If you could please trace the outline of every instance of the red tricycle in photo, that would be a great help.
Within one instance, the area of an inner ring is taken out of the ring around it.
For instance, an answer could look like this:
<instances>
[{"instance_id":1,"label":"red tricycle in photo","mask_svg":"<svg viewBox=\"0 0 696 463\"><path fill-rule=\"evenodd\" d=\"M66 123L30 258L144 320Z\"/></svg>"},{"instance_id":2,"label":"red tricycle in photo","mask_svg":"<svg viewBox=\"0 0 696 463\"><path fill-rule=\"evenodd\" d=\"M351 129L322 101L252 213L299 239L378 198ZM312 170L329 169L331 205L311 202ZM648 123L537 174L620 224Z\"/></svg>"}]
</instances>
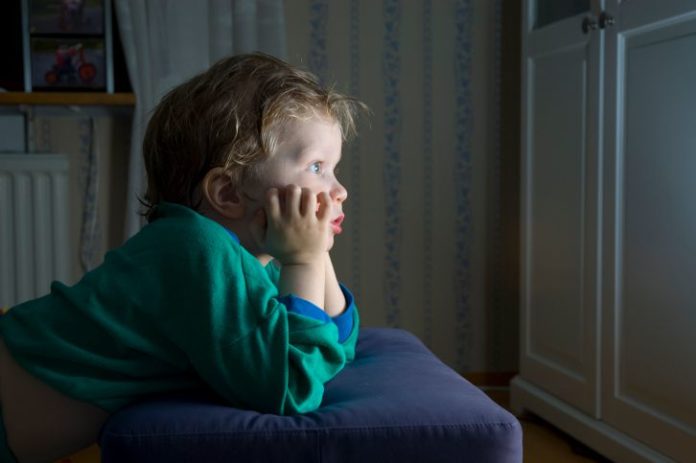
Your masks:
<instances>
[{"instance_id":1,"label":"red tricycle in photo","mask_svg":"<svg viewBox=\"0 0 696 463\"><path fill-rule=\"evenodd\" d=\"M34 87L55 88L101 88L105 86L104 67L104 44L102 40L88 39L77 41L73 40L46 38L36 39L32 39L32 83Z\"/></svg>"},{"instance_id":2,"label":"red tricycle in photo","mask_svg":"<svg viewBox=\"0 0 696 463\"><path fill-rule=\"evenodd\" d=\"M97 67L85 59L84 49L81 43L70 46L62 45L55 51L55 62L50 70L45 73L44 77L46 84L53 85L60 82L66 83L80 81L85 84L91 83L94 79L97 73Z\"/></svg>"}]
</instances>

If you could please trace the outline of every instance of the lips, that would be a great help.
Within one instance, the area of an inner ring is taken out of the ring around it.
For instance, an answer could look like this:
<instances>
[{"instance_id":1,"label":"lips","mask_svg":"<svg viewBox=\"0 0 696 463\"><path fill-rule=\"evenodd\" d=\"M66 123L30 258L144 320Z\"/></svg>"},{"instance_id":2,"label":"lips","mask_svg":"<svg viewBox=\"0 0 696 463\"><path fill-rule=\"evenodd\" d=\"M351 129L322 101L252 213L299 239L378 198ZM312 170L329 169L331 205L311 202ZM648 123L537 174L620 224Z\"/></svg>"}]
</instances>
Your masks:
<instances>
[{"instance_id":1,"label":"lips","mask_svg":"<svg viewBox=\"0 0 696 463\"><path fill-rule=\"evenodd\" d=\"M335 219L331 221L331 227L334 233L335 234L339 234L343 231L341 225L346 215L342 214Z\"/></svg>"}]
</instances>

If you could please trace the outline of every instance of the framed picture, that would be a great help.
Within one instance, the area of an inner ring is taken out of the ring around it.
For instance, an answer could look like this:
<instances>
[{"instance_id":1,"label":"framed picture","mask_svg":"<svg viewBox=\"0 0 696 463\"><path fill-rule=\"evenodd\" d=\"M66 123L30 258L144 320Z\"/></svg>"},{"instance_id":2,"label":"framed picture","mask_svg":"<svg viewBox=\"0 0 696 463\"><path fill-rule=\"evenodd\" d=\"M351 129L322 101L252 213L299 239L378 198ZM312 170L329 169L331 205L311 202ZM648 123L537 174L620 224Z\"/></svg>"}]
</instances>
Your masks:
<instances>
[{"instance_id":1,"label":"framed picture","mask_svg":"<svg viewBox=\"0 0 696 463\"><path fill-rule=\"evenodd\" d=\"M106 86L106 57L104 40L97 38L39 38L33 37L31 41L31 81L33 89L98 89L103 90Z\"/></svg>"},{"instance_id":2,"label":"framed picture","mask_svg":"<svg viewBox=\"0 0 696 463\"><path fill-rule=\"evenodd\" d=\"M105 31L105 10L104 0L29 0L29 31L31 35L54 34L79 35L102 35Z\"/></svg>"},{"instance_id":3,"label":"framed picture","mask_svg":"<svg viewBox=\"0 0 696 463\"><path fill-rule=\"evenodd\" d=\"M22 46L24 69L24 84L25 92L52 90L106 91L110 93L114 93L113 49L112 0L21 0L23 37Z\"/></svg>"}]
</instances>

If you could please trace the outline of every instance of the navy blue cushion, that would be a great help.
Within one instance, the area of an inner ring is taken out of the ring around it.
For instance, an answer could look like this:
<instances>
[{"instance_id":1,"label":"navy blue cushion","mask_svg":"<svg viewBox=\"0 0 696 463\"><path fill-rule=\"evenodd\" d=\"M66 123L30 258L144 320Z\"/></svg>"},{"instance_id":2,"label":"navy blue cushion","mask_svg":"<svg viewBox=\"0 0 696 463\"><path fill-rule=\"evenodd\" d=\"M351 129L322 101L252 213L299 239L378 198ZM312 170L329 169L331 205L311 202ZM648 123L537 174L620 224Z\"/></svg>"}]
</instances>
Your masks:
<instances>
[{"instance_id":1,"label":"navy blue cushion","mask_svg":"<svg viewBox=\"0 0 696 463\"><path fill-rule=\"evenodd\" d=\"M403 330L383 328L364 328L360 333L355 360L327 385L323 405L316 412L293 416L277 416L229 407L212 396L198 393L181 394L129 406L113 415L103 428L100 440L103 463L246 462L262 461L303 462L404 462L408 461L515 462L522 462L522 431L517 419L440 361L413 335Z\"/></svg>"}]
</instances>

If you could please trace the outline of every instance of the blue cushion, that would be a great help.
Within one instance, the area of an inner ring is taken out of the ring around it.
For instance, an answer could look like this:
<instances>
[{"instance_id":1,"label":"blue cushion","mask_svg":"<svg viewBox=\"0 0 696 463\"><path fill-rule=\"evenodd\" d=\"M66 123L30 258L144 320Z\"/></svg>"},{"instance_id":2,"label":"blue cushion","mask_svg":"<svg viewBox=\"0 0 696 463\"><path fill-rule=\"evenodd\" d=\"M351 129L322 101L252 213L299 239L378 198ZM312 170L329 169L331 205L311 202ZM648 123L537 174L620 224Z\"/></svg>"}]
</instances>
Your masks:
<instances>
[{"instance_id":1,"label":"blue cushion","mask_svg":"<svg viewBox=\"0 0 696 463\"><path fill-rule=\"evenodd\" d=\"M522 431L517 419L440 361L413 335L403 330L383 328L366 328L361 330L355 360L327 385L321 409L304 415L278 416L229 407L214 397L200 393L180 394L129 406L113 415L103 428L100 440L103 463L246 462L264 461L301 462L403 462L407 461L522 462Z\"/></svg>"}]
</instances>

